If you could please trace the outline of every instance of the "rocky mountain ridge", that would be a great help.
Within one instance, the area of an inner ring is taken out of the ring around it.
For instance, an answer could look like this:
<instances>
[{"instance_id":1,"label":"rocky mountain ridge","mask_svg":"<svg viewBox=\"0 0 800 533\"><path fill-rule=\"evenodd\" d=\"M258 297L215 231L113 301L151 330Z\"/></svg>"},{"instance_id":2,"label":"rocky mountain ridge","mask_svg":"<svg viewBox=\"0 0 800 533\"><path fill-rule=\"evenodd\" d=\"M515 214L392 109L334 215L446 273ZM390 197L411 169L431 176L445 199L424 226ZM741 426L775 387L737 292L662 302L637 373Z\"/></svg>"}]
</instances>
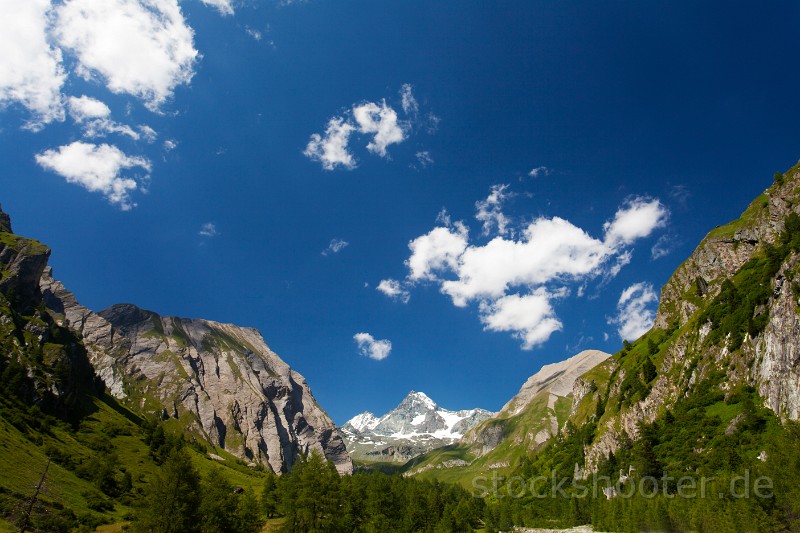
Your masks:
<instances>
[{"instance_id":1,"label":"rocky mountain ridge","mask_svg":"<svg viewBox=\"0 0 800 533\"><path fill-rule=\"evenodd\" d=\"M26 374L36 377L27 393L41 398L36 401L67 406L94 387L93 375L99 376L110 394L140 414L172 420L194 436L254 464L266 465L275 472L285 472L301 454L317 450L331 460L342 474L352 472L352 463L333 422L317 403L305 379L271 351L257 330L205 320L164 317L129 304L117 305L96 313L85 307L57 280L47 265L50 250L38 242L12 234L10 218L0 210L0 294L5 303L0 318L8 332L9 354L19 350L21 336L25 337L26 354L20 353L10 364L27 365ZM27 333L18 329L22 324Z\"/></svg>"}]
</instances>

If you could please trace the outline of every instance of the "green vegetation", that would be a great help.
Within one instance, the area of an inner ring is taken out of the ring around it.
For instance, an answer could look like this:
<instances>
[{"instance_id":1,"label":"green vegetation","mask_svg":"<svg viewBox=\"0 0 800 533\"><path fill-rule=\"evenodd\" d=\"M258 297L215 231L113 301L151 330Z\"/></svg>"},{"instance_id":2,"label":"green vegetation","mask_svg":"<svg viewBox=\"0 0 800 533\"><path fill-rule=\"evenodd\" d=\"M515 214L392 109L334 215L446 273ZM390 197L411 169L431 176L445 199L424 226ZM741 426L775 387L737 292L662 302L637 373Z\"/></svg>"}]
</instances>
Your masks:
<instances>
[{"instance_id":1,"label":"green vegetation","mask_svg":"<svg viewBox=\"0 0 800 533\"><path fill-rule=\"evenodd\" d=\"M698 318L700 323L711 322L712 330L706 341L707 345L717 345L723 337L728 339L728 349L737 350L741 345L746 335L753 337L758 335L766 326L769 314L763 309L773 292L773 279L788 255L800 250L800 216L792 212L785 220L785 228L781 235L777 246L765 245L763 252L755 256L742 266L733 278L723 282L720 292Z\"/></svg>"},{"instance_id":2,"label":"green vegetation","mask_svg":"<svg viewBox=\"0 0 800 533\"><path fill-rule=\"evenodd\" d=\"M281 477L278 483L279 507L286 518L281 529L285 533L334 532L469 532L478 527L484 504L465 490L454 485L427 482L379 473L364 473L340 477L332 466L315 453L298 462L289 474Z\"/></svg>"},{"instance_id":3,"label":"green vegetation","mask_svg":"<svg viewBox=\"0 0 800 533\"><path fill-rule=\"evenodd\" d=\"M717 227L709 233L707 238L729 238L734 236L736 232L746 227L752 226L757 219L765 210L768 204L768 195L762 194L752 202L739 218L725 225Z\"/></svg>"}]
</instances>

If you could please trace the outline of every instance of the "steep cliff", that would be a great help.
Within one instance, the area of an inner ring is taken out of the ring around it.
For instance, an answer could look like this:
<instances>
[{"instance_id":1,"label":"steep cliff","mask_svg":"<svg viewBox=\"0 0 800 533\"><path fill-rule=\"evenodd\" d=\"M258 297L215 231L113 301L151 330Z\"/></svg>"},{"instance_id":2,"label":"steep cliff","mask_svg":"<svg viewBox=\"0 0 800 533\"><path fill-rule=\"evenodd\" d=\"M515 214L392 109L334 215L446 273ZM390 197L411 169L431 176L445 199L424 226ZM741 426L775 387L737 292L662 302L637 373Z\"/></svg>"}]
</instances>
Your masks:
<instances>
[{"instance_id":1,"label":"steep cliff","mask_svg":"<svg viewBox=\"0 0 800 533\"><path fill-rule=\"evenodd\" d=\"M317 450L330 459L341 473L352 472L352 463L332 421L317 403L303 376L293 370L270 349L257 330L205 320L164 317L129 304L117 305L96 313L80 305L72 294L47 270L41 278L41 288L48 306L63 325L70 327L82 336L94 366L113 395L143 412L180 420L184 426L205 440L249 461L268 464L275 472L283 472L294 463L299 454Z\"/></svg>"},{"instance_id":2,"label":"steep cliff","mask_svg":"<svg viewBox=\"0 0 800 533\"><path fill-rule=\"evenodd\" d=\"M676 271L662 290L660 304L653 330L628 350L624 350L604 365L611 378L598 411L596 435L585 448L586 470L592 471L622 445L638 438L641 426L661 419L676 402L693 397L701 385L713 381L713 389L729 395L743 387L752 387L766 406L783 420L798 420L800 416L800 299L800 236L800 173L796 167L783 175L776 175L773 185L751 203L739 219L711 231L692 254ZM658 372L645 379L643 369L646 364L653 364Z\"/></svg>"},{"instance_id":3,"label":"steep cliff","mask_svg":"<svg viewBox=\"0 0 800 533\"><path fill-rule=\"evenodd\" d=\"M72 331L57 324L45 308L38 281L46 267L50 252L48 248L37 241L12 234L10 218L0 209L0 396L5 406L35 407L62 418L72 418L87 408L85 397L97 394L100 389L82 343Z\"/></svg>"}]
</instances>

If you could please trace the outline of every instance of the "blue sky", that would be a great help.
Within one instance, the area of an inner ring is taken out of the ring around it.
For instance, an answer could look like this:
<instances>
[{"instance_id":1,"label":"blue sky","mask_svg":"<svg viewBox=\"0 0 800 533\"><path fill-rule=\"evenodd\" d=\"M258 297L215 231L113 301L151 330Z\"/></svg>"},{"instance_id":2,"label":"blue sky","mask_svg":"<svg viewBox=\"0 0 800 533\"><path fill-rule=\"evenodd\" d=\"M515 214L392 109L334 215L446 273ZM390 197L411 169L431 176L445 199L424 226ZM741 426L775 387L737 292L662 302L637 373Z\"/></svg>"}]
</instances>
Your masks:
<instances>
[{"instance_id":1,"label":"blue sky","mask_svg":"<svg viewBox=\"0 0 800 533\"><path fill-rule=\"evenodd\" d=\"M773 172L791 167L800 156L798 74L800 6L792 2L463 2L269 1L1 0L0 5L0 201L13 218L16 231L50 244L55 274L91 309L128 301L163 314L210 319L258 328L272 348L307 378L319 402L339 424L364 409L383 414L411 390L422 390L446 408L500 408L539 367L591 347L616 352L624 335L636 335L651 322L660 287L709 230L734 218L771 182Z\"/></svg>"}]
</instances>

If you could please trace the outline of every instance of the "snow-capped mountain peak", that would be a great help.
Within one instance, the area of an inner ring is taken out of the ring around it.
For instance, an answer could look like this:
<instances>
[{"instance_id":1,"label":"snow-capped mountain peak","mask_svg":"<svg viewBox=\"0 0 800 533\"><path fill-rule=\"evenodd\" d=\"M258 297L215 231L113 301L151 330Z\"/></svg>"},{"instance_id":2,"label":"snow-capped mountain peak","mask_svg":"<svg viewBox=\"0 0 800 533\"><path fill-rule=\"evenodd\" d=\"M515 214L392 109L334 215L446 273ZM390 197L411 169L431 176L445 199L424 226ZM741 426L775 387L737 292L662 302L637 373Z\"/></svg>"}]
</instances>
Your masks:
<instances>
[{"instance_id":1,"label":"snow-capped mountain peak","mask_svg":"<svg viewBox=\"0 0 800 533\"><path fill-rule=\"evenodd\" d=\"M355 416L346 423L346 426L348 426L357 432L362 433L362 432L372 430L381 421L372 413L367 411Z\"/></svg>"},{"instance_id":2,"label":"snow-capped mountain peak","mask_svg":"<svg viewBox=\"0 0 800 533\"><path fill-rule=\"evenodd\" d=\"M414 450L412 454L404 452L403 457L409 458L433 448L451 443L459 439L472 427L494 414L481 409L453 411L442 408L423 392L411 391L396 408L379 418L367 411L354 417L341 427L342 432L352 455L356 446L365 448L367 455L380 453L388 447L394 449L399 445L405 448Z\"/></svg>"}]
</instances>

